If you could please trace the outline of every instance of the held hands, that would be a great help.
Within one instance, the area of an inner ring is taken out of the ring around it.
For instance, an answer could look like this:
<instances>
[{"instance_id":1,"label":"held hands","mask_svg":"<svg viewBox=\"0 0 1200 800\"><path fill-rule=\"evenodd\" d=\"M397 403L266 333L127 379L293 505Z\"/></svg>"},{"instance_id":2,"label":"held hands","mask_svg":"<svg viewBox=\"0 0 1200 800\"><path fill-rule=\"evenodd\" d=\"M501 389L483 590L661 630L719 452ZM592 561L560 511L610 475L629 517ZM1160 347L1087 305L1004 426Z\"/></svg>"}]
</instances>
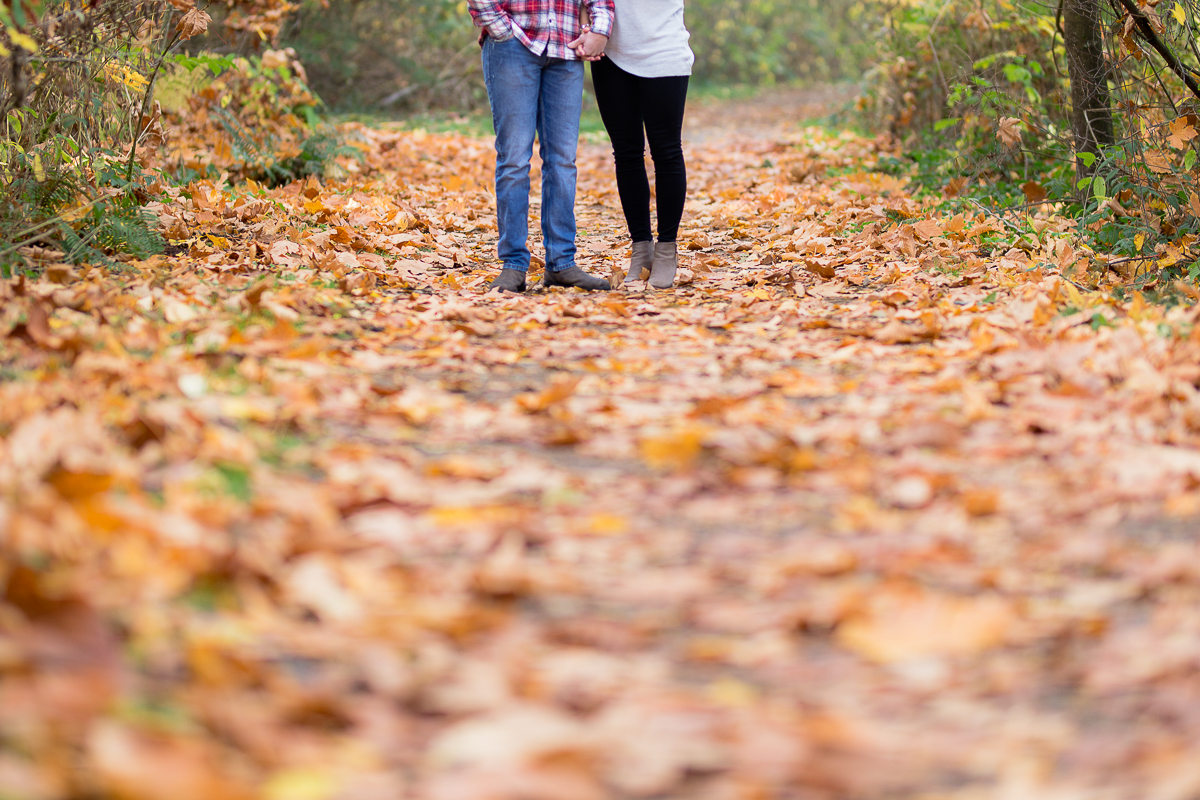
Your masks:
<instances>
[{"instance_id":1,"label":"held hands","mask_svg":"<svg viewBox=\"0 0 1200 800\"><path fill-rule=\"evenodd\" d=\"M590 26L584 26L581 35L573 41L569 42L567 46L573 49L581 60L588 61L599 61L603 56L605 47L608 41L608 37L592 32Z\"/></svg>"}]
</instances>

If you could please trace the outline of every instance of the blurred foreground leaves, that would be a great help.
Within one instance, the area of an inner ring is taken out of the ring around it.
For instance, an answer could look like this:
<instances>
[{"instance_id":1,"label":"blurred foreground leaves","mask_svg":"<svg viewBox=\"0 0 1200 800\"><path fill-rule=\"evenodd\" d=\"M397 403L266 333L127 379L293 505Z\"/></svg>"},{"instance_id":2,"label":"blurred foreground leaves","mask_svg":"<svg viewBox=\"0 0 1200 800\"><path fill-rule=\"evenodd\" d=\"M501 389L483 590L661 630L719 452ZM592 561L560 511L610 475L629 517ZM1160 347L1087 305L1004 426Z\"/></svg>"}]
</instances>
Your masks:
<instances>
[{"instance_id":1,"label":"blurred foreground leaves","mask_svg":"<svg viewBox=\"0 0 1200 800\"><path fill-rule=\"evenodd\" d=\"M769 124L787 115L761 105L696 109L688 142L694 192L686 213L680 286L670 292L483 294L496 245L489 140L348 124L338 133L357 153L333 156L335 168L273 187L232 170L163 191L149 206L168 251L77 267L46 245L24 248L27 270L0 286L0 784L4 797L145 799L778 797L1191 796L1199 785L1196 713L1200 392L1194 305L1166 309L1076 282L1093 259L1068 222L1043 214L1038 241L1018 247L1000 222L983 214L942 215L878 166L896 156L888 142ZM605 274L627 257L606 147L585 145L581 152L581 263ZM201 159L214 145L195 134L176 143Z\"/></svg>"}]
</instances>

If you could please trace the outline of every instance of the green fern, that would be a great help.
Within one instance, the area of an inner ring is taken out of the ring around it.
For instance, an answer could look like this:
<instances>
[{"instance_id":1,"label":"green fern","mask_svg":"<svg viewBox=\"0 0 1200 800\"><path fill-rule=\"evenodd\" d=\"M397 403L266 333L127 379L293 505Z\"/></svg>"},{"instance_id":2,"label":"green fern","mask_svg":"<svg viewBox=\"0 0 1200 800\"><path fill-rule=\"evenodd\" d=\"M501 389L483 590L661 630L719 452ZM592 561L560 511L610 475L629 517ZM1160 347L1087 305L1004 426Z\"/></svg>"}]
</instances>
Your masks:
<instances>
[{"instance_id":1,"label":"green fern","mask_svg":"<svg viewBox=\"0 0 1200 800\"><path fill-rule=\"evenodd\" d=\"M265 178L268 185L274 187L311 176L323 176L330 162L340 156L361 157L361 153L356 149L348 145L335 134L322 131L307 138L302 144L300 154L294 157L272 165L266 172Z\"/></svg>"},{"instance_id":2,"label":"green fern","mask_svg":"<svg viewBox=\"0 0 1200 800\"><path fill-rule=\"evenodd\" d=\"M269 169L275 160L272 154L255 140L241 122L228 110L214 105L210 109L220 125L230 138L232 151L235 158L246 165L248 171L261 171Z\"/></svg>"},{"instance_id":3,"label":"green fern","mask_svg":"<svg viewBox=\"0 0 1200 800\"><path fill-rule=\"evenodd\" d=\"M105 204L96 208L75 226L63 223L58 226L58 238L67 257L72 263L97 262L106 262L108 254L127 253L138 258L145 258L165 250L165 241L155 229L156 223L152 217L136 206L123 206L117 203L115 208Z\"/></svg>"},{"instance_id":4,"label":"green fern","mask_svg":"<svg viewBox=\"0 0 1200 800\"><path fill-rule=\"evenodd\" d=\"M161 235L152 227L155 223L154 219L139 209L133 209L124 215L114 216L106 216L100 226L96 236L97 243L107 251L127 253L139 258L145 258L163 251L165 243Z\"/></svg>"}]
</instances>

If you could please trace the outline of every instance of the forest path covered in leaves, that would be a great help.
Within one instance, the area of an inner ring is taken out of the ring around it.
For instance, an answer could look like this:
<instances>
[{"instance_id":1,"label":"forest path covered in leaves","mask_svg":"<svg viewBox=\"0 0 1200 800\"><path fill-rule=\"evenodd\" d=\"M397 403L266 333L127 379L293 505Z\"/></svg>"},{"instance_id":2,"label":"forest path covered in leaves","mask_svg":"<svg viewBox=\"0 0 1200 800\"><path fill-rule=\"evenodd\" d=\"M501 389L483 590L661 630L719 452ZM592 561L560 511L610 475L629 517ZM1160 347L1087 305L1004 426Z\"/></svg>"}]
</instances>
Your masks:
<instances>
[{"instance_id":1,"label":"forest path covered in leaves","mask_svg":"<svg viewBox=\"0 0 1200 800\"><path fill-rule=\"evenodd\" d=\"M482 293L495 265L489 140L348 126L364 155L340 180L269 189L205 182L155 208L178 254L84 273L50 264L44 280L6 283L0 522L5 592L0 623L0 775L30 796L221 797L480 800L628 798L1193 798L1200 790L1200 491L1200 350L1190 337L1194 312L1113 303L1060 277L1090 257L1071 243L1068 224L1047 217L1032 249L998 247L996 218L935 214L884 169L883 143L814 129L723 124L689 130L691 194L681 235L685 267L673 291ZM581 148L581 265L606 274L625 263L623 227L605 146ZM724 106L697 118L749 120L746 106Z\"/></svg>"}]
</instances>

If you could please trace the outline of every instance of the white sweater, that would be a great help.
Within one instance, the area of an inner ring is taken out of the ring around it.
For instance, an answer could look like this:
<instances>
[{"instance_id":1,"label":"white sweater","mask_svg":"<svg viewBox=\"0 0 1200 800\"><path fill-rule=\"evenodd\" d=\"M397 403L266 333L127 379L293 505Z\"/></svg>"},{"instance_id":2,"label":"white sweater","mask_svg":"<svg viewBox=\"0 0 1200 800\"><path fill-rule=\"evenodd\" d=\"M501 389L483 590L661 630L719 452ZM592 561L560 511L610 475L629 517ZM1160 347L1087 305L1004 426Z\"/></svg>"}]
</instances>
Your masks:
<instances>
[{"instance_id":1,"label":"white sweater","mask_svg":"<svg viewBox=\"0 0 1200 800\"><path fill-rule=\"evenodd\" d=\"M684 23L684 0L615 0L615 19L611 36L604 53L620 68L634 75L649 78L691 75L694 55L689 45L690 34Z\"/></svg>"}]
</instances>

